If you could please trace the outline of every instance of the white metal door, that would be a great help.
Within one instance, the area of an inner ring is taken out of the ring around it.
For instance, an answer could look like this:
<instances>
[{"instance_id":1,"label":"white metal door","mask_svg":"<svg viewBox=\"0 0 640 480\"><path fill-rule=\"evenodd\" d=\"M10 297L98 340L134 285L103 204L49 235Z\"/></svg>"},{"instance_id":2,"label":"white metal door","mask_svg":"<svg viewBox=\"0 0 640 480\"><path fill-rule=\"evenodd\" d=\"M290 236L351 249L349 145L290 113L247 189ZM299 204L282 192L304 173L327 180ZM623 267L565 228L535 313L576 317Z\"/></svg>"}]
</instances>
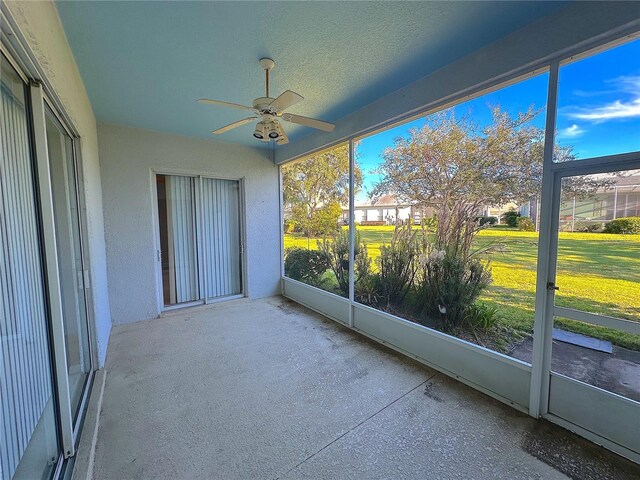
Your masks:
<instances>
[{"instance_id":1,"label":"white metal door","mask_svg":"<svg viewBox=\"0 0 640 480\"><path fill-rule=\"evenodd\" d=\"M553 195L549 244L549 268L546 286L547 304L545 323L546 386L549 401L541 413L549 419L594 440L636 461L640 460L640 353L640 311L633 307L633 298L638 296L637 285L640 280L640 244L635 237L602 233L585 234L579 242L575 240L576 228L598 230L605 223L617 217L619 208L640 209L640 188L633 190L640 179L640 160L626 154L591 162L557 167L553 177ZM598 288L607 289L609 302L594 302L588 293ZM573 192L590 181L594 185L592 194L578 196ZM624 206L617 200L621 185L629 184ZM609 261L589 263L588 259L597 255ZM605 242L597 241L596 235L602 235ZM588 253L578 252L580 248L589 248ZM607 265L607 272L602 272L603 264ZM589 246L589 237L595 240Z\"/></svg>"}]
</instances>

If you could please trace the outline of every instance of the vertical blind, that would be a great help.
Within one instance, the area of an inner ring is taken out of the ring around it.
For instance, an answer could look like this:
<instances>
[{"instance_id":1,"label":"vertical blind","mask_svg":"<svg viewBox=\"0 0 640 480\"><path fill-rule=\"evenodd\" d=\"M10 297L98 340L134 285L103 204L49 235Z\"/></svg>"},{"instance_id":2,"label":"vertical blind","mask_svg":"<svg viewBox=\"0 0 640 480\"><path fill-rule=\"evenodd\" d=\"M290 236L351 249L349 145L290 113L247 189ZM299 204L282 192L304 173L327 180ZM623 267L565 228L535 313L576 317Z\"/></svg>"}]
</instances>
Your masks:
<instances>
[{"instance_id":1,"label":"vertical blind","mask_svg":"<svg viewBox=\"0 0 640 480\"><path fill-rule=\"evenodd\" d=\"M205 268L207 279L207 298L239 294L241 290L240 226L239 213L239 181L203 178L203 230L206 264Z\"/></svg>"},{"instance_id":2,"label":"vertical blind","mask_svg":"<svg viewBox=\"0 0 640 480\"><path fill-rule=\"evenodd\" d=\"M25 106L23 102L24 94L16 84L7 84L2 78L1 98L0 221L0 448L0 477L7 480L13 476L52 394L50 362L40 249L31 160Z\"/></svg>"},{"instance_id":3,"label":"vertical blind","mask_svg":"<svg viewBox=\"0 0 640 480\"><path fill-rule=\"evenodd\" d=\"M194 201L194 177L168 176L167 179L170 198L168 202L170 206L171 222L171 237L173 245L173 253L172 260L174 265L176 296L176 303L197 300L199 296L198 274L196 252L196 235Z\"/></svg>"}]
</instances>

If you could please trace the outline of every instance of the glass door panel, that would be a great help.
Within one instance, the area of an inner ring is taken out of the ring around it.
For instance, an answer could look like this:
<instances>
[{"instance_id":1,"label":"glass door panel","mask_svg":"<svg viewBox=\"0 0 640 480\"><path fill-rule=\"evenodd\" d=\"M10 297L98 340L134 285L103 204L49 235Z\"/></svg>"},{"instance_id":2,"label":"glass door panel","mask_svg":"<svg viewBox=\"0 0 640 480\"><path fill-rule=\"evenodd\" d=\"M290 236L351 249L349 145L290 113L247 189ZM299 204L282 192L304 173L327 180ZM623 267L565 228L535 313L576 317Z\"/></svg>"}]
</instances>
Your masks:
<instances>
[{"instance_id":1,"label":"glass door panel","mask_svg":"<svg viewBox=\"0 0 640 480\"><path fill-rule=\"evenodd\" d=\"M156 175L160 246L160 260L162 264L163 304L168 306L200 300L197 234L196 228L195 177L167 175Z\"/></svg>"},{"instance_id":2,"label":"glass door panel","mask_svg":"<svg viewBox=\"0 0 640 480\"><path fill-rule=\"evenodd\" d=\"M203 196L203 225L204 247L206 262L205 270L206 272L207 298L214 298L240 294L242 289L241 284L241 272L239 198L239 181L207 178L202 178Z\"/></svg>"},{"instance_id":3,"label":"glass door panel","mask_svg":"<svg viewBox=\"0 0 640 480\"><path fill-rule=\"evenodd\" d=\"M640 402L640 170L628 170L623 172L566 177L562 179L559 218L558 247L555 288L554 326L551 368L554 372Z\"/></svg>"},{"instance_id":4,"label":"glass door panel","mask_svg":"<svg viewBox=\"0 0 640 480\"><path fill-rule=\"evenodd\" d=\"M60 280L67 361L71 406L74 417L78 415L85 383L91 370L90 353L84 278L83 255L82 257L80 218L78 212L78 197L72 140L66 133L53 114L47 110L46 119L47 147L49 159L56 233L56 241Z\"/></svg>"},{"instance_id":5,"label":"glass door panel","mask_svg":"<svg viewBox=\"0 0 640 480\"><path fill-rule=\"evenodd\" d=\"M25 84L2 56L0 120L0 373L0 479L50 478L60 453L52 383L52 364L49 343L48 318L45 297L38 214L27 118Z\"/></svg>"}]
</instances>

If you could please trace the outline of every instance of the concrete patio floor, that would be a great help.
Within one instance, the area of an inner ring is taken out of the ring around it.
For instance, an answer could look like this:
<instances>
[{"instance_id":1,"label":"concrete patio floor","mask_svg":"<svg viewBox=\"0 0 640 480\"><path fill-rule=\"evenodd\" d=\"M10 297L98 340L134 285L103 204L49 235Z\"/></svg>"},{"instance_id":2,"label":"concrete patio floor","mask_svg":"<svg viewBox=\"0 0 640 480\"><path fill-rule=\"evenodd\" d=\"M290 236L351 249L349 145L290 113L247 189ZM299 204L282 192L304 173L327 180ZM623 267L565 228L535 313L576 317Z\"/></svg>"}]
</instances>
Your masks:
<instances>
[{"instance_id":1,"label":"concrete patio floor","mask_svg":"<svg viewBox=\"0 0 640 480\"><path fill-rule=\"evenodd\" d=\"M246 299L183 310L156 319L115 327L110 338L102 403L96 402L101 382L97 382L92 397L93 410L99 410L98 424L85 426L82 443L95 445L95 453L78 460L73 478L84 478L82 466L96 479L187 478L261 479L342 478L507 478L640 478L640 467L549 423L535 420L457 382L283 298L275 297L256 301Z\"/></svg>"}]
</instances>

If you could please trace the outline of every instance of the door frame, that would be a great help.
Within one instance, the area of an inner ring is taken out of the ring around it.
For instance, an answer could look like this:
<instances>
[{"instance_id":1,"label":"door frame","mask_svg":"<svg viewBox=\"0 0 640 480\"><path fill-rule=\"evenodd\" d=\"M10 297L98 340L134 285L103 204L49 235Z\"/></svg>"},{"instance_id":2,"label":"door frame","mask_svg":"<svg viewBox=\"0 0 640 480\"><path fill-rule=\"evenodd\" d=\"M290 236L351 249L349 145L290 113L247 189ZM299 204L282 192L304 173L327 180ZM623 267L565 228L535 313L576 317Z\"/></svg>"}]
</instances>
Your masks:
<instances>
[{"instance_id":1,"label":"door frame","mask_svg":"<svg viewBox=\"0 0 640 480\"><path fill-rule=\"evenodd\" d=\"M561 201L561 183L564 178L569 177L640 169L640 151L567 162L546 164L541 205L541 221L536 299L536 317L534 327L534 340L530 411L533 416L542 417L560 425L639 463L640 451L633 449L625 435L628 428L611 428L611 416L605 415L601 418L596 414L604 409L620 412L620 424L630 426L636 421L640 426L640 403L622 396L551 371L552 345L552 335L555 315L606 327L636 330L637 324L620 319L555 306L555 297L559 220ZM592 412L588 418L580 413ZM562 393L554 395L555 390ZM562 398L571 398L567 402Z\"/></svg>"},{"instance_id":2,"label":"door frame","mask_svg":"<svg viewBox=\"0 0 640 480\"><path fill-rule=\"evenodd\" d=\"M152 198L152 217L154 236L154 265L156 281L157 307L160 313L192 307L242 298L248 296L246 236L246 212L245 189L245 178L221 175L214 172L197 171L167 167L151 167L149 171L150 175L150 190ZM195 204L194 208L196 221L197 255L200 260L197 266L199 277L198 287L200 299L191 302L187 302L169 306L164 306L163 283L161 261L158 256L161 249L158 210L156 175L166 175L183 176L195 178ZM206 261L206 256L200 251L203 238L202 225L203 218L202 203L202 178L237 181L239 189L239 195L238 216L240 237L241 287L239 294L216 298L207 298L206 278L204 266Z\"/></svg>"}]
</instances>

